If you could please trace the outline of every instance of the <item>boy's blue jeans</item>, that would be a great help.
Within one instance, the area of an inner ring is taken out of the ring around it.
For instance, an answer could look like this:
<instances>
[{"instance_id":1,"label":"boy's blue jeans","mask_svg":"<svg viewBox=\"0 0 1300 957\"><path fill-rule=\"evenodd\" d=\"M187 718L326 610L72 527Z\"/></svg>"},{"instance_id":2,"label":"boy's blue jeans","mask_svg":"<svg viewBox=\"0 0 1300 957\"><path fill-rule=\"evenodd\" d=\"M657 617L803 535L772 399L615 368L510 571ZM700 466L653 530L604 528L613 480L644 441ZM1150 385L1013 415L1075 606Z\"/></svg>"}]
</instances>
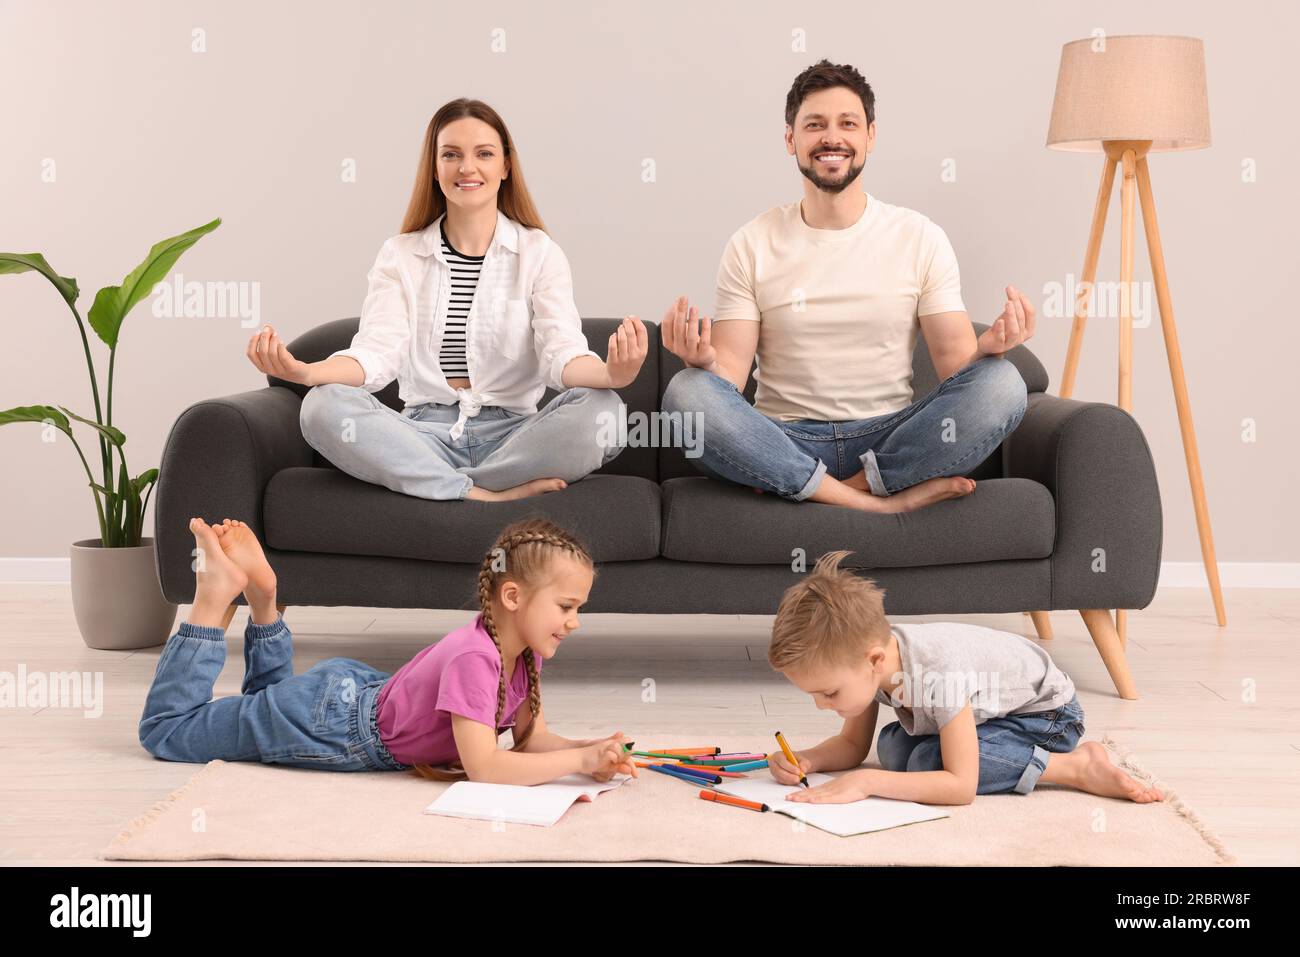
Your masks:
<instances>
[{"instance_id":1,"label":"boy's blue jeans","mask_svg":"<svg viewBox=\"0 0 1300 957\"><path fill-rule=\"evenodd\" d=\"M702 455L687 460L705 475L771 492L798 502L813 494L827 472L840 481L862 471L873 494L882 497L936 477L963 475L977 467L1021 423L1027 404L1026 386L1017 368L1005 358L983 357L955 372L924 397L898 411L860 420L832 421L807 420L779 421L755 410L731 380L690 366L676 374L665 389L661 406L666 412L693 413L702 442Z\"/></svg>"},{"instance_id":2,"label":"boy's blue jeans","mask_svg":"<svg viewBox=\"0 0 1300 957\"><path fill-rule=\"evenodd\" d=\"M152 754L165 760L200 763L214 760L255 761L309 768L349 771L400 770L408 767L396 761L381 741L376 727L378 694L389 675L353 659L331 657L300 675L293 675L292 634L279 615L276 622L260 626L249 620L244 641L245 675L240 695L212 699L213 686L226 661L226 643L223 629L182 622L161 653L139 726L140 743Z\"/></svg>"},{"instance_id":3,"label":"boy's blue jeans","mask_svg":"<svg viewBox=\"0 0 1300 957\"><path fill-rule=\"evenodd\" d=\"M1050 711L1011 715L990 720L976 726L979 743L979 778L977 794L1014 792L1024 794L1031 792L1045 769L1050 752L1066 753L1074 750L1085 729L1083 711L1076 694L1065 706ZM908 736L897 720L881 728L876 746L878 760L886 771L927 771L943 769L939 735Z\"/></svg>"}]
</instances>

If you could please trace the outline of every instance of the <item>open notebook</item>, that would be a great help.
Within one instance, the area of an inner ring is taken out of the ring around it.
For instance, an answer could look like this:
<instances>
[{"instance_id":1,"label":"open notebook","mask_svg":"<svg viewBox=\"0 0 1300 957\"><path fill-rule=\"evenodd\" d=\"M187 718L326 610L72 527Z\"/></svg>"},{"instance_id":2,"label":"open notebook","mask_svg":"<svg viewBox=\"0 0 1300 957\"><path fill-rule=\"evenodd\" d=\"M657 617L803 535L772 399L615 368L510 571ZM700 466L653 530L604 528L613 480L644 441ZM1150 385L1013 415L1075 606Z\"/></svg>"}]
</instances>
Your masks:
<instances>
[{"instance_id":1,"label":"open notebook","mask_svg":"<svg viewBox=\"0 0 1300 957\"><path fill-rule=\"evenodd\" d=\"M462 781L455 782L434 801L425 808L423 813L518 824L549 826L555 824L572 805L584 796L592 800L601 793L619 787L630 776L617 774L609 782L599 783L587 775L571 774L546 784L531 786L509 785Z\"/></svg>"},{"instance_id":2,"label":"open notebook","mask_svg":"<svg viewBox=\"0 0 1300 957\"><path fill-rule=\"evenodd\" d=\"M825 831L841 836L848 836L948 817L947 811L912 802L875 797L845 804L812 804L785 800L792 791L801 789L800 785L791 786L778 783L766 775L760 779L726 780L712 789L717 791L768 805L774 811L785 814ZM814 773L806 776L811 787L833 780L831 775Z\"/></svg>"}]
</instances>

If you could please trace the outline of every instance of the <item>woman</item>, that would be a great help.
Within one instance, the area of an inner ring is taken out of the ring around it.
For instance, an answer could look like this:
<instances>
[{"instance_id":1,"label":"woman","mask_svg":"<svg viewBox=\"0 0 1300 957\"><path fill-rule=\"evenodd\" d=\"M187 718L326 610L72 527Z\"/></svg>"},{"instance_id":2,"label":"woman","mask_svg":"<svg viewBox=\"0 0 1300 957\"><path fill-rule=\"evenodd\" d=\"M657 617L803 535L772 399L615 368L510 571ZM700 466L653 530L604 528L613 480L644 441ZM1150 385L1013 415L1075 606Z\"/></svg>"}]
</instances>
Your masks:
<instances>
[{"instance_id":1,"label":"woman","mask_svg":"<svg viewBox=\"0 0 1300 957\"><path fill-rule=\"evenodd\" d=\"M457 99L440 108L430 122L402 232L384 243L371 271L359 329L350 346L316 363L297 361L269 325L249 340L247 356L260 371L312 387L302 402L300 422L306 441L342 470L362 480L425 499L501 501L562 489L614 458L622 447L602 444L601 437L615 435L620 402L614 391L634 381L648 351L643 321L629 315L609 339L606 362L588 348L574 300L568 259L547 233L525 185L513 142L499 114L479 100ZM397 377L404 412L385 407L374 394ZM537 403L548 385L560 393L538 412Z\"/></svg>"}]
</instances>

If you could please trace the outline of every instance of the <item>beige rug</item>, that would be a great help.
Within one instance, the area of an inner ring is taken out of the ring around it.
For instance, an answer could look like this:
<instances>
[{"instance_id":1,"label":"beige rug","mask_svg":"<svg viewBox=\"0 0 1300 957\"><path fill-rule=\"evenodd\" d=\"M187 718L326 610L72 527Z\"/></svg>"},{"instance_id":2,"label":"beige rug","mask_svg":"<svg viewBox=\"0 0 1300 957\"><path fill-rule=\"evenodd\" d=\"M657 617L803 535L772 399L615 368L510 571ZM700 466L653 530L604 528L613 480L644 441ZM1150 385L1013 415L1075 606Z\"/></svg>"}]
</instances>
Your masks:
<instances>
[{"instance_id":1,"label":"beige rug","mask_svg":"<svg viewBox=\"0 0 1300 957\"><path fill-rule=\"evenodd\" d=\"M564 861L573 862L663 861L707 864L746 861L797 864L990 866L1013 865L1201 866L1234 863L1226 849L1164 783L1165 803L1141 806L1042 784L1030 795L981 796L970 806L949 808L950 818L840 839L776 813L761 814L700 801L697 788L650 771L589 803L577 803L551 828L452 819L420 813L445 787L407 773L337 773L213 761L185 785L129 825L102 853L103 859L161 861L222 859L301 861L460 862ZM1114 759L1145 780L1151 780L1111 739L1103 739ZM740 751L755 742L735 739L716 742L726 750Z\"/></svg>"}]
</instances>

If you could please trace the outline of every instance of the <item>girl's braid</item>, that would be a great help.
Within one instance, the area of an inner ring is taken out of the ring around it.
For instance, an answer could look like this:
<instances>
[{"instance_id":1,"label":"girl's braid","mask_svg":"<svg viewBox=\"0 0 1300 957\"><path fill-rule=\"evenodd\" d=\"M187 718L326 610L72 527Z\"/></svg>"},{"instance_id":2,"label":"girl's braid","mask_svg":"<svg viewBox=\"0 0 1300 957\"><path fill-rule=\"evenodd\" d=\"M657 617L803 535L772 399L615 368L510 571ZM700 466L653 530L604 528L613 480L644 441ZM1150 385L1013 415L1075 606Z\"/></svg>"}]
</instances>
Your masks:
<instances>
[{"instance_id":1,"label":"girl's braid","mask_svg":"<svg viewBox=\"0 0 1300 957\"><path fill-rule=\"evenodd\" d=\"M502 557L506 557L519 547L535 543L542 544L574 554L580 560L589 560L585 550L571 537L559 530L526 528L503 536L482 561L478 579L478 595L486 629L500 655L502 651L492 615L492 567L499 551ZM540 677L532 649L526 648L523 653L528 675L530 716L534 720L541 709ZM496 726L499 730L506 704L506 688L504 676L504 657L502 653L502 668L499 681ZM534 721L530 720L528 725L511 750L520 750L532 733Z\"/></svg>"},{"instance_id":2,"label":"girl's braid","mask_svg":"<svg viewBox=\"0 0 1300 957\"><path fill-rule=\"evenodd\" d=\"M514 531L506 530L481 562L477 583L477 593L485 628L501 656L502 667L500 672L494 729L499 735L506 704L506 687L504 675L504 657L492 612L494 565L498 557L504 558L520 547L532 544L541 544L570 553L580 561L590 564L591 560L587 550L572 536L546 520L516 523L523 526ZM522 651L528 675L530 722L521 735L516 729L513 751L521 750L531 735L541 708L540 676L532 648ZM420 775L433 780L450 781L464 779L466 775L461 762L457 759L445 770L417 764L415 769Z\"/></svg>"}]
</instances>

